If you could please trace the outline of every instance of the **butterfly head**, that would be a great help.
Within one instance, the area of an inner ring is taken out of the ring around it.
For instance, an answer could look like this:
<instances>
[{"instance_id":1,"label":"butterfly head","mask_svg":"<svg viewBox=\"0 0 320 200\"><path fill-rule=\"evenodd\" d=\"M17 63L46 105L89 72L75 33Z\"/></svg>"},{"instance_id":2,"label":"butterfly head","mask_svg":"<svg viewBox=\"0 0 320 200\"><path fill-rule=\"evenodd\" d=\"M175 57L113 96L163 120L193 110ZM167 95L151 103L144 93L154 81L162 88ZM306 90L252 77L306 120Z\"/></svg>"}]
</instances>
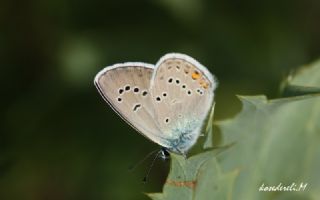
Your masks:
<instances>
[{"instance_id":1,"label":"butterfly head","mask_svg":"<svg viewBox=\"0 0 320 200\"><path fill-rule=\"evenodd\" d=\"M167 148L163 147L162 147L160 151L160 157L164 160L169 160L170 158L170 153L169 153Z\"/></svg>"}]
</instances>

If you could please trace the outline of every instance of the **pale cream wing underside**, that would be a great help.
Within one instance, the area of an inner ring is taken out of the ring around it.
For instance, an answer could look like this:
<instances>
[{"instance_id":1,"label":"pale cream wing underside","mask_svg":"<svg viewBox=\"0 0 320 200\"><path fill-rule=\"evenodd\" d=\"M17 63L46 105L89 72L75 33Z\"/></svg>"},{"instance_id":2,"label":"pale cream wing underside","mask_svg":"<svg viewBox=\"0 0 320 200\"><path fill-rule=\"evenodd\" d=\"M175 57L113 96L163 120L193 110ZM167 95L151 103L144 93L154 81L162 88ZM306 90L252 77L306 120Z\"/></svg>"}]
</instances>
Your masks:
<instances>
[{"instance_id":1,"label":"pale cream wing underside","mask_svg":"<svg viewBox=\"0 0 320 200\"><path fill-rule=\"evenodd\" d=\"M190 57L180 54L171 54L163 57L156 66L151 85L152 101L154 105L156 120L162 132L169 134L176 134L173 132L184 131L183 129L201 129L201 124L205 119L212 105L214 94L213 92L216 86L214 78L206 68Z\"/></svg>"},{"instance_id":2,"label":"pale cream wing underside","mask_svg":"<svg viewBox=\"0 0 320 200\"><path fill-rule=\"evenodd\" d=\"M162 138L161 137L161 132L154 120L154 109L151 100L149 90L151 77L154 69L153 65L141 63L125 63L123 64L118 64L110 67L106 67L105 69L98 73L95 79L95 85L103 97L118 114L130 125L143 135L154 142L161 145Z\"/></svg>"}]
</instances>

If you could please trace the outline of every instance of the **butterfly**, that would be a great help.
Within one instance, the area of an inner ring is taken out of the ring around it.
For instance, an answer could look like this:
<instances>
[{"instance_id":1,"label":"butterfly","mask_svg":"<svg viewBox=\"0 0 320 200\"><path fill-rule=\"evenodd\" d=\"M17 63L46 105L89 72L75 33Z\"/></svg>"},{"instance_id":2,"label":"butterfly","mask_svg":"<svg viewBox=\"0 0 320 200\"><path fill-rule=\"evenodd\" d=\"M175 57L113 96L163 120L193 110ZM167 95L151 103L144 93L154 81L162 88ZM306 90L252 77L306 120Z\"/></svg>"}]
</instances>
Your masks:
<instances>
[{"instance_id":1,"label":"butterfly","mask_svg":"<svg viewBox=\"0 0 320 200\"><path fill-rule=\"evenodd\" d=\"M160 145L163 150L162 154L165 156L168 151L185 156L197 140L200 135L202 127L214 101L214 91L217 86L217 81L207 68L191 57L187 55L178 53L169 53L160 58L156 65L139 62L129 62L112 65L105 68L98 73L94 80L94 84L104 99L116 113L137 131L151 141Z\"/></svg>"}]
</instances>

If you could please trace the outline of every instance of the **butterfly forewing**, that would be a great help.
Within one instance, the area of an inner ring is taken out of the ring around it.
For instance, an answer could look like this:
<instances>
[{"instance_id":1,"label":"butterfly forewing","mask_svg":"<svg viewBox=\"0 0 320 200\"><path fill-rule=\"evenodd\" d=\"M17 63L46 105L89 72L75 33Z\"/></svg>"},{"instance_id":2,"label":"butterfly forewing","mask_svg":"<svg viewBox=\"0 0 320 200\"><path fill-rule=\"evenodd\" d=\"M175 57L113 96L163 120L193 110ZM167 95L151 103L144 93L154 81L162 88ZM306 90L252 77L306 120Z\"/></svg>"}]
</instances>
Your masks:
<instances>
[{"instance_id":1,"label":"butterfly forewing","mask_svg":"<svg viewBox=\"0 0 320 200\"><path fill-rule=\"evenodd\" d=\"M196 141L200 133L201 126L207 115L212 105L214 94L213 92L216 86L214 79L207 69L190 57L182 54L167 54L157 63L150 87L152 102L154 105L154 111L156 120L165 136L171 140L172 145L176 145L181 149L178 151L187 151ZM186 138L185 144L181 144L185 141L180 141L182 137Z\"/></svg>"},{"instance_id":2,"label":"butterfly forewing","mask_svg":"<svg viewBox=\"0 0 320 200\"><path fill-rule=\"evenodd\" d=\"M153 65L151 65L140 63L126 63L124 64L119 64L109 67L107 67L99 73L97 75L95 79L95 84L101 94L104 98L118 114L139 132L148 138L157 143L161 140L161 133L154 119L154 109L151 100L149 90L151 77L153 72Z\"/></svg>"}]
</instances>

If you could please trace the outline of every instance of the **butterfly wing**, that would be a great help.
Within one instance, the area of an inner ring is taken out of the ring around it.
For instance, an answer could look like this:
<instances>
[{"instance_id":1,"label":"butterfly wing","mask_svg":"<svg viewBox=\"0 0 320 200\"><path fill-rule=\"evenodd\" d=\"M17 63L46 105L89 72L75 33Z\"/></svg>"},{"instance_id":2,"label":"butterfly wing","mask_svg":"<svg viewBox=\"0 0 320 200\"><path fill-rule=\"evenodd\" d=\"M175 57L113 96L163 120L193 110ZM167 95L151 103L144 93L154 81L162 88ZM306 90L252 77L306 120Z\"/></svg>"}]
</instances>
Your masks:
<instances>
[{"instance_id":1,"label":"butterfly wing","mask_svg":"<svg viewBox=\"0 0 320 200\"><path fill-rule=\"evenodd\" d=\"M166 137L167 146L169 146L169 150L179 153L184 154L194 145L200 133L204 121L213 103L214 93L217 83L214 78L206 68L189 56L182 54L167 54L159 60L154 71L150 88L152 101L154 108L155 118L159 127Z\"/></svg>"},{"instance_id":2,"label":"butterfly wing","mask_svg":"<svg viewBox=\"0 0 320 200\"><path fill-rule=\"evenodd\" d=\"M149 64L141 63L125 63L123 64L117 64L104 69L97 74L94 81L95 85L104 99L123 119L140 133L149 139L161 145L161 132L154 120L154 111L149 92L150 82L152 74L154 70L154 66Z\"/></svg>"}]
</instances>

